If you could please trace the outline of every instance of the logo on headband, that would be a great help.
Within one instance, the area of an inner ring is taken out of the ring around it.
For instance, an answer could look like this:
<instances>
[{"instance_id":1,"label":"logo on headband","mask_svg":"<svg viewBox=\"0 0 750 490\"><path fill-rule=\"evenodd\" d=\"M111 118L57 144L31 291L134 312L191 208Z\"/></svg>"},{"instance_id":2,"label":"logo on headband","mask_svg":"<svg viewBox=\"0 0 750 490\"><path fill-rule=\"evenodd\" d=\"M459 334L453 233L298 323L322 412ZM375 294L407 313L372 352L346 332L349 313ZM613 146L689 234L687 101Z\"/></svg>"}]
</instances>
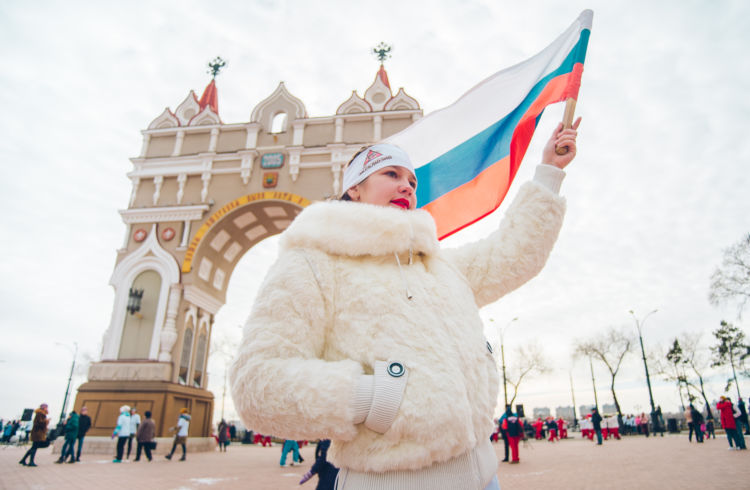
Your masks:
<instances>
[{"instance_id":1,"label":"logo on headband","mask_svg":"<svg viewBox=\"0 0 750 490\"><path fill-rule=\"evenodd\" d=\"M392 159L392 155L384 155L378 152L371 150L369 150L364 161L362 170L360 171L360 175L362 174L372 167L386 160Z\"/></svg>"}]
</instances>

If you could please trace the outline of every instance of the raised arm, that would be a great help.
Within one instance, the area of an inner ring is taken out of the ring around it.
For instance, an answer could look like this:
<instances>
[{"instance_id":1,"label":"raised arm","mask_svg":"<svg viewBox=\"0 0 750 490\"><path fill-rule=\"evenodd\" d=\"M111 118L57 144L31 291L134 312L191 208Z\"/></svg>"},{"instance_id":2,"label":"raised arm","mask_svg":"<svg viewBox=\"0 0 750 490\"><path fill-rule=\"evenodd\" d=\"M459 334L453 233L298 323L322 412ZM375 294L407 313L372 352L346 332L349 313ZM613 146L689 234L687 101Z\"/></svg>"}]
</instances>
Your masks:
<instances>
[{"instance_id":1,"label":"raised arm","mask_svg":"<svg viewBox=\"0 0 750 490\"><path fill-rule=\"evenodd\" d=\"M467 280L480 307L495 301L504 295L520 286L538 274L545 264L559 233L565 210L565 200L557 194L565 174L563 170L573 159L577 153L576 140L580 117L570 129L562 130L562 124L558 125L549 139L543 151L543 163L537 167L534 180L523 185L497 230L485 239L445 252L445 256L457 267ZM565 155L557 155L554 149L560 145L569 148Z\"/></svg>"}]
</instances>

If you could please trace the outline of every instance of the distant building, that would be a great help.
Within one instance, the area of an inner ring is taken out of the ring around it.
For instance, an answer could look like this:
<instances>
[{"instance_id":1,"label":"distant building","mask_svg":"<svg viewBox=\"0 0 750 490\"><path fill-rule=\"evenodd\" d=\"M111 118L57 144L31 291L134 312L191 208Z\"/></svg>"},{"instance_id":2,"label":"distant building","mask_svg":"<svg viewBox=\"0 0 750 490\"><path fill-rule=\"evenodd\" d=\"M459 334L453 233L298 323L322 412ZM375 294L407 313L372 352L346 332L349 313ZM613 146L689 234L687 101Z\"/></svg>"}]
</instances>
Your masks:
<instances>
[{"instance_id":1,"label":"distant building","mask_svg":"<svg viewBox=\"0 0 750 490\"><path fill-rule=\"evenodd\" d=\"M589 414L594 406L595 405L580 405L579 408L579 416Z\"/></svg>"},{"instance_id":2,"label":"distant building","mask_svg":"<svg viewBox=\"0 0 750 490\"><path fill-rule=\"evenodd\" d=\"M533 409L533 417L535 418L542 417L540 418L545 418L551 415L551 410L547 407L539 407Z\"/></svg>"},{"instance_id":3,"label":"distant building","mask_svg":"<svg viewBox=\"0 0 750 490\"><path fill-rule=\"evenodd\" d=\"M605 414L615 414L617 413L617 409L615 405L613 404L603 404L601 408L601 412Z\"/></svg>"},{"instance_id":4,"label":"distant building","mask_svg":"<svg viewBox=\"0 0 750 490\"><path fill-rule=\"evenodd\" d=\"M560 406L555 408L556 418L562 418L568 420L574 420L574 408L571 406Z\"/></svg>"}]
</instances>

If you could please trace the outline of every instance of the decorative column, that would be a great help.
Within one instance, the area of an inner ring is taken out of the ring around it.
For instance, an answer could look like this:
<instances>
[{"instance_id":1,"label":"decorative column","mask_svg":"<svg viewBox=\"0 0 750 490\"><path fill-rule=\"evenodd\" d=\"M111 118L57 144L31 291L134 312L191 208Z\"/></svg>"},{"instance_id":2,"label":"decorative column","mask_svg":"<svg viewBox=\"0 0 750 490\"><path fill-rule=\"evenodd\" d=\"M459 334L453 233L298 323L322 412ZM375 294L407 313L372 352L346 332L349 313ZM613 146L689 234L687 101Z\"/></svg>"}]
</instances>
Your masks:
<instances>
[{"instance_id":1,"label":"decorative column","mask_svg":"<svg viewBox=\"0 0 750 490\"><path fill-rule=\"evenodd\" d=\"M132 207L136 198L140 180L138 177L134 177L130 179L132 183L132 188L129 203L129 207Z\"/></svg>"},{"instance_id":2,"label":"decorative column","mask_svg":"<svg viewBox=\"0 0 750 490\"><path fill-rule=\"evenodd\" d=\"M337 117L335 120L335 133L334 142L339 143L343 142L343 137L344 119L341 117Z\"/></svg>"},{"instance_id":3,"label":"decorative column","mask_svg":"<svg viewBox=\"0 0 750 490\"><path fill-rule=\"evenodd\" d=\"M300 161L300 157L301 151L298 149L289 149L289 170L292 181L296 183L299 173Z\"/></svg>"},{"instance_id":4,"label":"decorative column","mask_svg":"<svg viewBox=\"0 0 750 490\"><path fill-rule=\"evenodd\" d=\"M183 173L180 173L177 178L178 186L178 190L176 196L176 200L177 204L181 204L181 202L184 196L184 190L187 179L187 174Z\"/></svg>"},{"instance_id":5,"label":"decorative column","mask_svg":"<svg viewBox=\"0 0 750 490\"><path fill-rule=\"evenodd\" d=\"M303 141L304 129L305 125L304 121L295 121L292 126L293 126L293 146L303 146Z\"/></svg>"},{"instance_id":6,"label":"decorative column","mask_svg":"<svg viewBox=\"0 0 750 490\"><path fill-rule=\"evenodd\" d=\"M210 152L214 152L216 149L219 133L219 129L214 127L211 131L210 136L210 140L208 150Z\"/></svg>"},{"instance_id":7,"label":"decorative column","mask_svg":"<svg viewBox=\"0 0 750 490\"><path fill-rule=\"evenodd\" d=\"M181 296L182 288L181 284L173 284L170 289L165 323L160 336L160 351L158 360L162 362L171 362L172 359L171 352L178 337L178 333L176 327L176 319Z\"/></svg>"},{"instance_id":8,"label":"decorative column","mask_svg":"<svg viewBox=\"0 0 750 490\"><path fill-rule=\"evenodd\" d=\"M150 141L151 136L149 133L145 133L143 136L142 146L140 156L141 158L145 158L147 153L148 148Z\"/></svg>"},{"instance_id":9,"label":"decorative column","mask_svg":"<svg viewBox=\"0 0 750 490\"><path fill-rule=\"evenodd\" d=\"M373 119L373 141L378 142L382 139L382 123L383 119L381 115L376 115Z\"/></svg>"},{"instance_id":10,"label":"decorative column","mask_svg":"<svg viewBox=\"0 0 750 490\"><path fill-rule=\"evenodd\" d=\"M163 176L158 176L154 177L154 186L155 188L152 201L154 206L156 205L159 199L160 195L161 188L163 184Z\"/></svg>"},{"instance_id":11,"label":"decorative column","mask_svg":"<svg viewBox=\"0 0 750 490\"><path fill-rule=\"evenodd\" d=\"M179 130L176 134L175 144L171 156L175 157L180 155L182 148L184 137L185 134L183 130Z\"/></svg>"}]
</instances>

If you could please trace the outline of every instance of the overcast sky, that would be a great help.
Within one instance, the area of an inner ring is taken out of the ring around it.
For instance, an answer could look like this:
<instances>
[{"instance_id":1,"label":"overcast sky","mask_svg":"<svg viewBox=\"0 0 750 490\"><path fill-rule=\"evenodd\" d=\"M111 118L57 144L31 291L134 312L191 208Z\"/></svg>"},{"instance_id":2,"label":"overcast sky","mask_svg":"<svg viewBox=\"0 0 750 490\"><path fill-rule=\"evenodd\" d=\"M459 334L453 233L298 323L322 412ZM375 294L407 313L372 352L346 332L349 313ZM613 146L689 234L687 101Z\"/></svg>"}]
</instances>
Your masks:
<instances>
[{"instance_id":1,"label":"overcast sky","mask_svg":"<svg viewBox=\"0 0 750 490\"><path fill-rule=\"evenodd\" d=\"M229 63L217 79L220 116L225 123L247 123L253 108L282 82L305 103L309 116L330 116L354 89L362 96L379 67L370 50L382 40L394 46L386 67L394 92L401 86L429 113L449 104L486 76L534 55L566 28L585 7L594 9L594 21L577 111L582 117L578 157L570 167L562 191L569 201L565 225L545 270L530 283L482 311L482 317L502 326L517 317L504 334L507 363L512 366L519 346L538 340L554 370L552 374L523 383L518 400L527 407L571 405L570 372L578 405L594 401L588 362L571 360L572 344L616 325L636 332L631 309L641 318L654 309L643 329L646 348L651 352L683 332L704 332L705 344L721 319L735 320L735 309L710 307L707 296L710 272L720 263L722 251L750 231L750 160L749 33L750 4L742 1L543 1L531 2L503 1L231 1L29 2L10 0L0 3L0 108L0 201L2 205L0 359L0 418L17 417L23 409L47 401L56 420L60 414L75 341L79 359L99 359L102 336L110 321L114 290L108 284L125 230L117 210L126 208L131 188L126 176L141 148L141 131L168 106L174 110L192 88L199 95L210 80L205 64L219 54ZM216 318L215 338L237 339L265 267L275 257L275 240L271 238L246 254L231 278L228 302ZM543 144L563 111L553 106L545 114L506 203L492 216L444 241L453 247L491 232L522 182L531 178ZM618 397L625 411L648 410L648 397L640 354L633 351L617 380ZM668 411L679 407L676 389L653 374L655 402ZM210 386L216 395L216 417L220 411L224 364L214 356L209 364ZM599 403L611 403L605 369L595 366ZM710 395L719 396L727 372L713 372ZM74 387L85 380L85 371L74 376ZM743 381L743 395L750 396L750 383ZM229 399L225 415L234 416Z\"/></svg>"}]
</instances>

